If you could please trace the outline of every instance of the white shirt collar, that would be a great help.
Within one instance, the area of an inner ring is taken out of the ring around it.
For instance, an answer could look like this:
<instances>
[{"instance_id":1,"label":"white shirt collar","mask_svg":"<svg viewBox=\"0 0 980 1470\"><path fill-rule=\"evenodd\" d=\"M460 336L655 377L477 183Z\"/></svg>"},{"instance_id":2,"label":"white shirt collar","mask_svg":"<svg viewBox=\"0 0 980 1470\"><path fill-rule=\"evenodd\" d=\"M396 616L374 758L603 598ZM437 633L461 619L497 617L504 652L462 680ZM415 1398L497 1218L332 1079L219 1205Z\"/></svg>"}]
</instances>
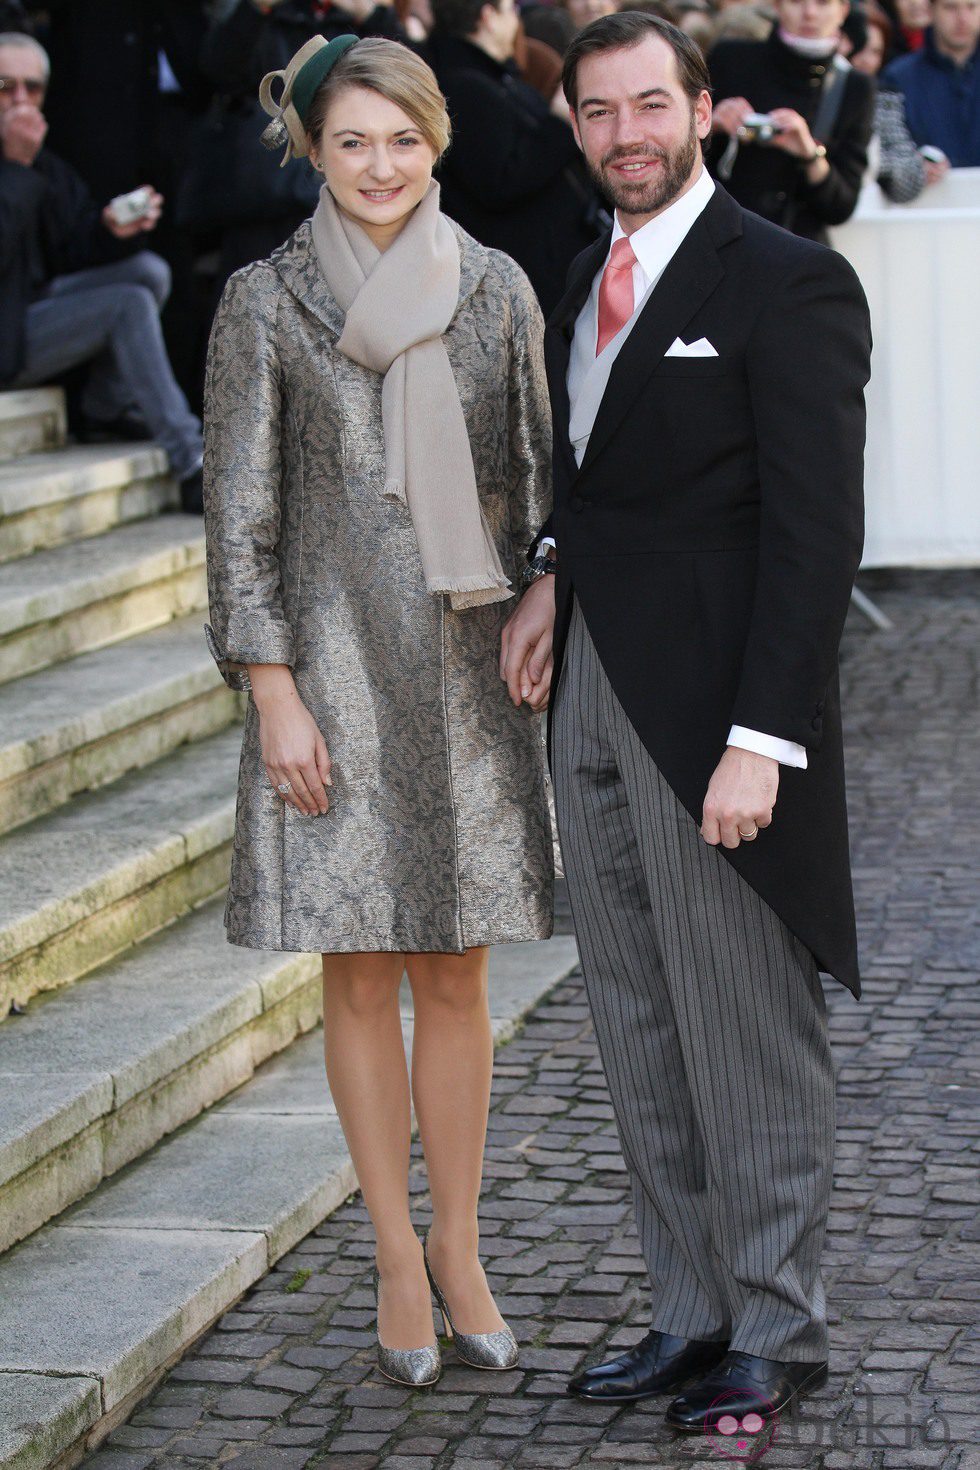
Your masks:
<instances>
[{"instance_id":1,"label":"white shirt collar","mask_svg":"<svg viewBox=\"0 0 980 1470\"><path fill-rule=\"evenodd\" d=\"M712 197L716 185L702 164L701 173L690 189L629 237L633 249L646 286L657 280ZM614 223L610 247L625 234L617 214Z\"/></svg>"}]
</instances>

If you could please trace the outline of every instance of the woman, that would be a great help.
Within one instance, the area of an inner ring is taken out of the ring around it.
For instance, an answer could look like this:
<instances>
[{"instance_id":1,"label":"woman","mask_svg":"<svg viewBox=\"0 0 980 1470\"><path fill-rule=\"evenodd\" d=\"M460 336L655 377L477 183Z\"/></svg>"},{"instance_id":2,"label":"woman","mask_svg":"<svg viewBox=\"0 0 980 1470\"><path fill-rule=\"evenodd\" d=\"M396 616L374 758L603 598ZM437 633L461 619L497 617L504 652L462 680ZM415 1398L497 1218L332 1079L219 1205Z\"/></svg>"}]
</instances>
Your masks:
<instances>
[{"instance_id":1,"label":"woman","mask_svg":"<svg viewBox=\"0 0 980 1470\"><path fill-rule=\"evenodd\" d=\"M546 507L551 444L538 309L527 279L508 257L480 246L441 214L431 170L449 141L449 118L429 67L392 40L314 37L289 63L277 104L265 79L262 102L280 118L270 129L325 176L317 210L274 255L233 275L223 295L209 349L205 483L212 649L228 683L249 689L226 929L233 944L322 954L327 1077L377 1236L379 1360L386 1375L411 1384L434 1382L439 1372L427 1267L460 1357L477 1367L511 1367L517 1347L494 1304L478 1256L477 1212L492 1065L487 993L488 945L544 938L551 932L552 862L539 725L531 710L511 704L498 675L499 638L526 549ZM415 1008L411 1090L426 1157L433 1210L427 1262L409 1217L410 1092L397 1000L407 970Z\"/></svg>"},{"instance_id":2,"label":"woman","mask_svg":"<svg viewBox=\"0 0 980 1470\"><path fill-rule=\"evenodd\" d=\"M874 84L837 55L848 7L847 0L826 0L816 7L807 0L776 0L777 23L766 41L721 41L710 50L709 61L715 103L712 118L713 143L708 165L740 205L805 238L829 243L828 228L845 223L855 211L865 171L874 113ZM745 120L753 113L771 115L771 128L761 133Z\"/></svg>"}]
</instances>

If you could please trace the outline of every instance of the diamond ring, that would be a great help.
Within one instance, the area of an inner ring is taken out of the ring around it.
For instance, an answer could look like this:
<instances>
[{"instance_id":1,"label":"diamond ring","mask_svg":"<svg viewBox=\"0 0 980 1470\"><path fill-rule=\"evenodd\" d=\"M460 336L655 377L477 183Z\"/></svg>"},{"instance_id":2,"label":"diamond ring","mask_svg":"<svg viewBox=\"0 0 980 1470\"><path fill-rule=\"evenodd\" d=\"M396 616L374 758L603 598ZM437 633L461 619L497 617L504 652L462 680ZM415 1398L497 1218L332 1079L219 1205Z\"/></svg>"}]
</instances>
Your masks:
<instances>
[{"instance_id":1,"label":"diamond ring","mask_svg":"<svg viewBox=\"0 0 980 1470\"><path fill-rule=\"evenodd\" d=\"M277 784L277 790L284 795L288 793L291 789L291 783L287 781L287 782Z\"/></svg>"}]
</instances>

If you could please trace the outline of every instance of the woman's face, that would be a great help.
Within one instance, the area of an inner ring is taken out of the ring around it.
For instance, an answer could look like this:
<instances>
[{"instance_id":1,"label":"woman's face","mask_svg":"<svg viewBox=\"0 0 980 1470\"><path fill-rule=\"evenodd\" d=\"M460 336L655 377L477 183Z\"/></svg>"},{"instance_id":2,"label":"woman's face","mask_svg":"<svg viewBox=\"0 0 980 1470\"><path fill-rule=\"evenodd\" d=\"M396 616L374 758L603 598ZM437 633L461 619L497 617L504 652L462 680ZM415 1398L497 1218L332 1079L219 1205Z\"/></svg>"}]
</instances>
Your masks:
<instances>
[{"instance_id":1,"label":"woman's face","mask_svg":"<svg viewBox=\"0 0 980 1470\"><path fill-rule=\"evenodd\" d=\"M780 23L790 34L814 40L829 40L838 34L848 12L849 6L846 0L777 0L776 8Z\"/></svg>"},{"instance_id":2,"label":"woman's face","mask_svg":"<svg viewBox=\"0 0 980 1470\"><path fill-rule=\"evenodd\" d=\"M336 95L327 112L320 137L311 151L311 160L322 169L327 186L341 211L357 222L380 249L384 249L400 232L429 189L436 155L411 117L390 100L363 86L348 86Z\"/></svg>"},{"instance_id":3,"label":"woman's face","mask_svg":"<svg viewBox=\"0 0 980 1470\"><path fill-rule=\"evenodd\" d=\"M896 6L900 20L903 26L910 30L924 29L930 25L931 19L930 5L927 0L896 0Z\"/></svg>"},{"instance_id":4,"label":"woman's face","mask_svg":"<svg viewBox=\"0 0 980 1470\"><path fill-rule=\"evenodd\" d=\"M850 61L854 68L869 76L876 76L882 67L885 53L885 41L883 33L877 25L868 25L866 43L862 50L851 54Z\"/></svg>"}]
</instances>

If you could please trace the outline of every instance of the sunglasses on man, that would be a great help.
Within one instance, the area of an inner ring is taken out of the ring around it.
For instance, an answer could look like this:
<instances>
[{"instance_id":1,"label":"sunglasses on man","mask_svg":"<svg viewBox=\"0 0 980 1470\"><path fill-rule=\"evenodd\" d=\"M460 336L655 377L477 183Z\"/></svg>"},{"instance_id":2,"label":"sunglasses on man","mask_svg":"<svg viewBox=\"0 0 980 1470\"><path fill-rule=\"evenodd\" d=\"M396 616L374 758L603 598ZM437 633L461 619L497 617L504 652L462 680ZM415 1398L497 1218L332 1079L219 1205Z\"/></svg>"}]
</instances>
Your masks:
<instances>
[{"instance_id":1,"label":"sunglasses on man","mask_svg":"<svg viewBox=\"0 0 980 1470\"><path fill-rule=\"evenodd\" d=\"M31 101L38 101L44 96L46 84L40 80L32 78L13 78L0 76L0 96L15 94L18 86L22 87Z\"/></svg>"}]
</instances>

